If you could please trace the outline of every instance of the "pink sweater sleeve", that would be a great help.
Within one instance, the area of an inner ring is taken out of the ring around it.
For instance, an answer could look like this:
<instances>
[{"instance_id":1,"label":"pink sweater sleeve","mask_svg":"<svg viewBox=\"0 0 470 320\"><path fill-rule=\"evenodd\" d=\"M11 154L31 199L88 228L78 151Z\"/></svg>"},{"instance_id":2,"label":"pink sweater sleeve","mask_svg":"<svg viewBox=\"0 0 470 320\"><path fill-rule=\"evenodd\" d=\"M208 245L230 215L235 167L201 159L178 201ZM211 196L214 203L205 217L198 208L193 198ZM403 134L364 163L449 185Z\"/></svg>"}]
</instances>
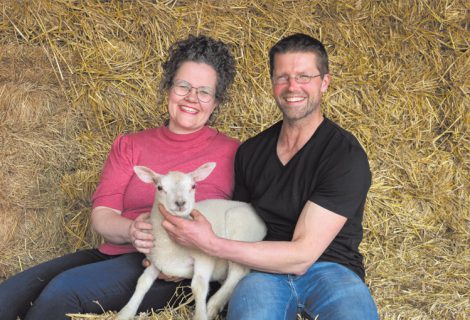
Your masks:
<instances>
[{"instance_id":1,"label":"pink sweater sleeve","mask_svg":"<svg viewBox=\"0 0 470 320\"><path fill-rule=\"evenodd\" d=\"M100 206L106 206L121 211L123 210L123 197L130 179L134 173L133 171L132 156L132 148L126 136L119 136L114 142L103 168L99 185L94 193L92 198L93 204L93 208Z\"/></svg>"}]
</instances>

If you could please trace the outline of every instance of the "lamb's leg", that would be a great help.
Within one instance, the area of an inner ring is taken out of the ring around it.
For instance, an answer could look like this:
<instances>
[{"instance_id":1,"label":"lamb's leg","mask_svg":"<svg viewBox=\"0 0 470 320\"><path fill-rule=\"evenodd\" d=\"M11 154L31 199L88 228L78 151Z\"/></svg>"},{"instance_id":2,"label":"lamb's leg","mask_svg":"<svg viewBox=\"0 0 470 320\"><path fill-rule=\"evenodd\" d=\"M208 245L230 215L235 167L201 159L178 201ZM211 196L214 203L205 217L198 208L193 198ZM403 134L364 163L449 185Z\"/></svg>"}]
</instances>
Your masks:
<instances>
[{"instance_id":1,"label":"lamb's leg","mask_svg":"<svg viewBox=\"0 0 470 320\"><path fill-rule=\"evenodd\" d=\"M153 283L158 276L160 272L153 264L151 266L147 267L139 278L137 284L136 289L133 295L129 301L126 305L118 314L116 320L125 320L132 319L136 315L138 308L142 301L145 295L150 288Z\"/></svg>"},{"instance_id":2,"label":"lamb's leg","mask_svg":"<svg viewBox=\"0 0 470 320\"><path fill-rule=\"evenodd\" d=\"M237 284L249 271L249 269L245 267L235 263L229 262L227 278L223 284L219 289L209 300L207 306L208 320L214 319L217 315L223 308L229 299L234 289Z\"/></svg>"},{"instance_id":3,"label":"lamb's leg","mask_svg":"<svg viewBox=\"0 0 470 320\"><path fill-rule=\"evenodd\" d=\"M191 284L192 291L195 301L195 309L194 320L207 320L206 300L209 288L209 282L213 271L215 266L215 262L213 258L205 256L200 256L195 259L194 266L194 271L193 278Z\"/></svg>"}]
</instances>

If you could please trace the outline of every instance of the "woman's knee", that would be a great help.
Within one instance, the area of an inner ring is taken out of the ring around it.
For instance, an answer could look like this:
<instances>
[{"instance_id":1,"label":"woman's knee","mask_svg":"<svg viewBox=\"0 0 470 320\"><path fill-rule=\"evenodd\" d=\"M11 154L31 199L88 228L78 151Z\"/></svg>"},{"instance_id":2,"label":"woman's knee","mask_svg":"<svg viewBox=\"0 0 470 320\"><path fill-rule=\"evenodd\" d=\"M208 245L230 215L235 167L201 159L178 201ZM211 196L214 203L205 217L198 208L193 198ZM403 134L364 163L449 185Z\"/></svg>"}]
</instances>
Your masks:
<instances>
[{"instance_id":1,"label":"woman's knee","mask_svg":"<svg viewBox=\"0 0 470 320\"><path fill-rule=\"evenodd\" d=\"M38 301L41 301L49 303L58 303L65 299L69 300L77 296L75 294L81 292L81 288L83 284L83 279L78 279L74 277L67 270L53 278L45 288L44 288L39 296Z\"/></svg>"},{"instance_id":2,"label":"woman's knee","mask_svg":"<svg viewBox=\"0 0 470 320\"><path fill-rule=\"evenodd\" d=\"M33 303L32 306L27 313L25 320L32 320L45 319L46 315L48 319L64 319L66 313L76 313L81 311L80 300L76 293L80 293L80 288L76 288L74 285L78 281L73 279L66 271L53 278L43 290L38 297Z\"/></svg>"}]
</instances>

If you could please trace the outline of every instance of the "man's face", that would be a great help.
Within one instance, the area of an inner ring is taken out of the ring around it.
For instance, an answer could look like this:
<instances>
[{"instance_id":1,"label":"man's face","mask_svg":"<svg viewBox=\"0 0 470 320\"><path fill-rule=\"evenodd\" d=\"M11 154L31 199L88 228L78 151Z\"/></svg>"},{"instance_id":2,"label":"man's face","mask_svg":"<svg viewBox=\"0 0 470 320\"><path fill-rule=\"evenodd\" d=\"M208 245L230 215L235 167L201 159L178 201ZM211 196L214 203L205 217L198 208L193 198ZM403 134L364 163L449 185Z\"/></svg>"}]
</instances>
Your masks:
<instances>
[{"instance_id":1,"label":"man's face","mask_svg":"<svg viewBox=\"0 0 470 320\"><path fill-rule=\"evenodd\" d=\"M313 117L316 115L321 115L320 106L322 95L327 90L330 80L328 73L322 78L316 65L316 54L308 52L286 52L288 53L276 54L274 58L274 66L272 82L274 99L284 115L284 121L293 122L304 119Z\"/></svg>"}]
</instances>

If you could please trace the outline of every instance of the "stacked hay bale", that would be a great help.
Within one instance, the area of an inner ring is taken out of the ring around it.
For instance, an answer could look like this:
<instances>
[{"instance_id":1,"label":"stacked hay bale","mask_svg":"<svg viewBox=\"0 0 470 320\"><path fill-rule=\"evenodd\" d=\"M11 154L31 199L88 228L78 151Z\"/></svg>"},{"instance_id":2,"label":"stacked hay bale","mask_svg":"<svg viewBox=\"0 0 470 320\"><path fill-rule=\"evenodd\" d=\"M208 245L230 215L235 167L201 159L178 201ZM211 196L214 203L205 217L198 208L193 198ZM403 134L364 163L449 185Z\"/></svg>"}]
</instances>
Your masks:
<instances>
[{"instance_id":1,"label":"stacked hay bale","mask_svg":"<svg viewBox=\"0 0 470 320\"><path fill-rule=\"evenodd\" d=\"M165 96L157 90L161 74L160 63L165 57L170 44L190 34L208 34L230 44L238 64L238 71L230 102L223 107L214 124L221 131L243 140L263 130L281 118L271 97L267 65L267 51L282 36L296 32L306 32L321 39L329 50L333 81L324 103L324 114L355 134L368 152L373 174L373 183L367 202L363 251L367 268L367 279L383 319L464 319L469 316L470 304L468 285L470 263L469 236L469 120L468 76L470 69L467 8L464 1L419 0L415 1L332 0L324 1L231 1L224 4L211 1L84 1L78 2L35 0L27 2L4 0L2 6L3 18L0 22L0 121L1 140L0 239L0 277L5 277L36 263L67 251L94 245L98 240L89 231L88 220L90 197L99 178L100 170L112 141L119 133L136 131L161 124L165 117ZM161 319L187 319L187 311L169 311ZM112 318L112 314L93 317L99 319ZM154 313L147 318L158 319Z\"/></svg>"},{"instance_id":2,"label":"stacked hay bale","mask_svg":"<svg viewBox=\"0 0 470 320\"><path fill-rule=\"evenodd\" d=\"M47 259L54 255L68 251L70 247L66 241L63 223L68 209L60 190L61 176L70 169L78 152L71 141L74 128L76 124L73 110L69 108L64 90L48 58L47 48L37 46L9 43L0 47L0 163L0 278Z\"/></svg>"}]
</instances>

